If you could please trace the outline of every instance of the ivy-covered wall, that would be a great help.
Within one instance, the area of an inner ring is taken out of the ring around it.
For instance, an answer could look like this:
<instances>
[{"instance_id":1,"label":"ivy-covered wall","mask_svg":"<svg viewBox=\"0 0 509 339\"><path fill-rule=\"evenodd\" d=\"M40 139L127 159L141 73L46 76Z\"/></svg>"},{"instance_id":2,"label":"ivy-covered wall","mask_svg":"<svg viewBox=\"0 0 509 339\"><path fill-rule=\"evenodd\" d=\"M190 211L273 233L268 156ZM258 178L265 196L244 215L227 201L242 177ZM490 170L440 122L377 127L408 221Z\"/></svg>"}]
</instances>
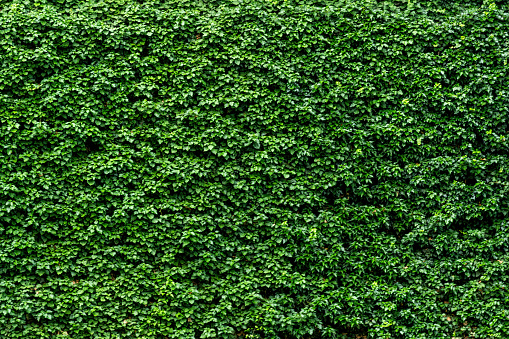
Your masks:
<instances>
[{"instance_id":1,"label":"ivy-covered wall","mask_svg":"<svg viewBox=\"0 0 509 339\"><path fill-rule=\"evenodd\" d=\"M206 1L1 1L0 6L0 338L9 338L305 338L509 338L509 152L509 8L506 1L281 1L234 0Z\"/></svg>"}]
</instances>

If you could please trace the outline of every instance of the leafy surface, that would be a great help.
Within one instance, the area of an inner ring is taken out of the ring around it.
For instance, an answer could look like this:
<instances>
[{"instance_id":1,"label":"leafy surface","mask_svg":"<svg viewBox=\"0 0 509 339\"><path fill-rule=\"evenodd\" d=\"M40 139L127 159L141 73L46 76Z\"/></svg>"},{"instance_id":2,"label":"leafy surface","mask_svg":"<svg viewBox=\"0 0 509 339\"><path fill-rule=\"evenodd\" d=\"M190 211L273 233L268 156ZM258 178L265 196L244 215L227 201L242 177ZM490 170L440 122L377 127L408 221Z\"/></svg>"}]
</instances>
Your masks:
<instances>
[{"instance_id":1,"label":"leafy surface","mask_svg":"<svg viewBox=\"0 0 509 339\"><path fill-rule=\"evenodd\" d=\"M508 253L509 241L509 140L508 130L509 90L509 9L506 2L452 1L355 2L235 1L99 2L41 1L0 1L0 337L5 338L257 338L468 338L509 337Z\"/></svg>"}]
</instances>

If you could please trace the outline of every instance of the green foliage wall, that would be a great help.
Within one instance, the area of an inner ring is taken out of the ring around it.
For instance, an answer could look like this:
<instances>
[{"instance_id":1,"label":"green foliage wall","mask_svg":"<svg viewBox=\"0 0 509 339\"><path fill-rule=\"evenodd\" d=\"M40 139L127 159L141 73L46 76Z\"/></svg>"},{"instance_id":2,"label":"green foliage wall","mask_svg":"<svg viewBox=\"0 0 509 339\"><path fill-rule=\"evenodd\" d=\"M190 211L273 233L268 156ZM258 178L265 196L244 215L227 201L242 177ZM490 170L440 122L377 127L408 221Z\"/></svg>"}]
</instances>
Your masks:
<instances>
[{"instance_id":1,"label":"green foliage wall","mask_svg":"<svg viewBox=\"0 0 509 339\"><path fill-rule=\"evenodd\" d=\"M509 244L509 138L508 131L509 95L509 9L506 2L451 1L357 2L230 1L200 2L54 1L0 1L0 338L288 338L509 338L508 250Z\"/></svg>"}]
</instances>

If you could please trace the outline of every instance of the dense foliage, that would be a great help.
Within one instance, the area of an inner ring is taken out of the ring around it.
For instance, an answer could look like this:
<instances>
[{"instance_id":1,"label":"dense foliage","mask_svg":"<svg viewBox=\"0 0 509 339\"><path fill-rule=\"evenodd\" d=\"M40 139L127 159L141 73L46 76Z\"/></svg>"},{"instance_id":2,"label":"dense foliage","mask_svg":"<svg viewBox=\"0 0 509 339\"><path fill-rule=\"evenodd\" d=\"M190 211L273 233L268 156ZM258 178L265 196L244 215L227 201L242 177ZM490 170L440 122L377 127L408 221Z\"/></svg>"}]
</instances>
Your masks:
<instances>
[{"instance_id":1,"label":"dense foliage","mask_svg":"<svg viewBox=\"0 0 509 339\"><path fill-rule=\"evenodd\" d=\"M509 9L506 1L319 2L269 1L152 2L3 1L0 7L0 338L307 338L509 338L508 250L509 244L509 76Z\"/></svg>"}]
</instances>

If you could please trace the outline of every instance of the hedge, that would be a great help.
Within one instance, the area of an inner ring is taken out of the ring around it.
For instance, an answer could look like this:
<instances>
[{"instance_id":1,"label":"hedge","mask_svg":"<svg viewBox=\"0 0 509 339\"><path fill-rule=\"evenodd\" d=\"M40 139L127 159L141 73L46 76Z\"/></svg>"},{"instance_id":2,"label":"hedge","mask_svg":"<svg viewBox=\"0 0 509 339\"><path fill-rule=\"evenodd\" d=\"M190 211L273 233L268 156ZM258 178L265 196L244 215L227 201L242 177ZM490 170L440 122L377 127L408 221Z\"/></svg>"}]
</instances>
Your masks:
<instances>
[{"instance_id":1,"label":"hedge","mask_svg":"<svg viewBox=\"0 0 509 339\"><path fill-rule=\"evenodd\" d=\"M509 338L509 134L509 9L507 1L303 1L299 0L135 1L0 0L0 337L5 338L486 338Z\"/></svg>"}]
</instances>

